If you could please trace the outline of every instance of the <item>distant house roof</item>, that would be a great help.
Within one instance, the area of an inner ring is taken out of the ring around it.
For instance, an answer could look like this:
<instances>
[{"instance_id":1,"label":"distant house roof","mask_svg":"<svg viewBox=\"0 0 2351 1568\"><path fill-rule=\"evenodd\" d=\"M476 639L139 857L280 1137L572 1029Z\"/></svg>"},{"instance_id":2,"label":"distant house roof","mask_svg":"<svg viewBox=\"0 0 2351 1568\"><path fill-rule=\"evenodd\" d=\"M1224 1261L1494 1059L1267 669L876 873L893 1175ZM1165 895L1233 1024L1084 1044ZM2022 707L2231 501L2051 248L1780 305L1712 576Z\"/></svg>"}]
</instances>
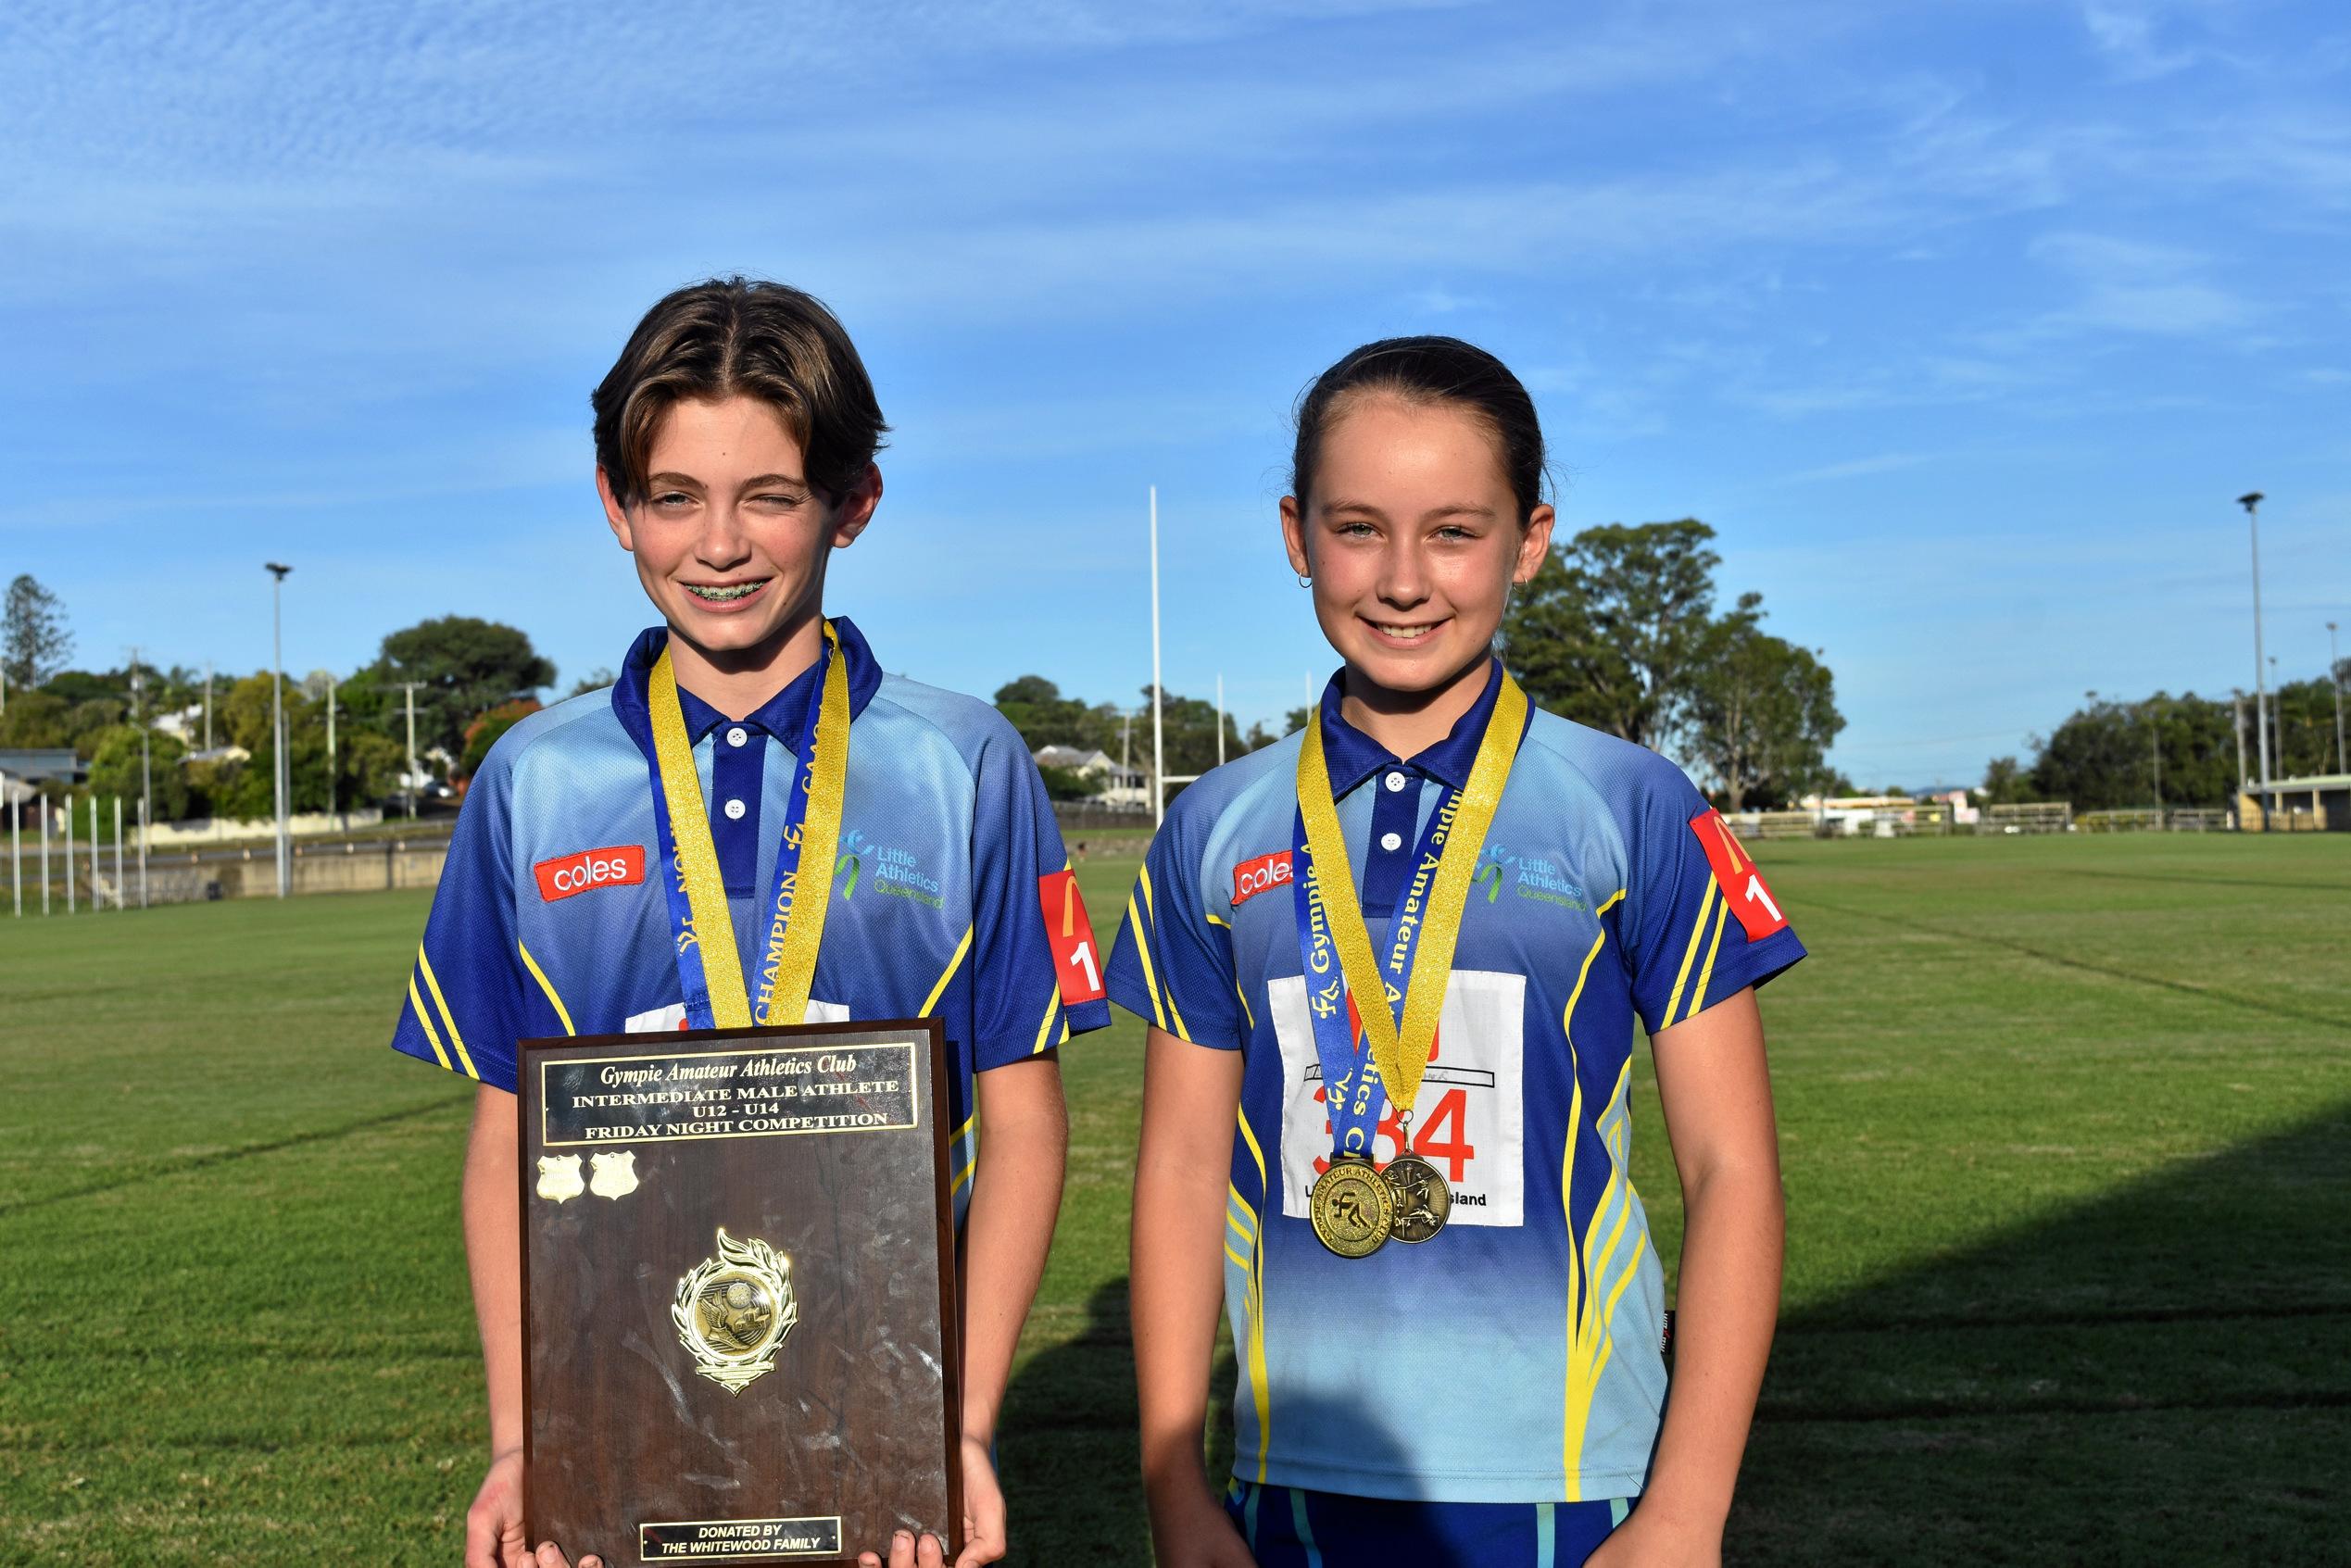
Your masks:
<instances>
[{"instance_id":1,"label":"distant house roof","mask_svg":"<svg viewBox=\"0 0 2351 1568\"><path fill-rule=\"evenodd\" d=\"M1050 745L1037 750L1032 756L1039 767L1053 767L1090 776L1106 777L1120 784L1134 784L1143 777L1142 771L1125 769L1100 749L1081 750L1074 746Z\"/></svg>"},{"instance_id":2,"label":"distant house roof","mask_svg":"<svg viewBox=\"0 0 2351 1568\"><path fill-rule=\"evenodd\" d=\"M38 783L50 780L61 780L70 783L79 777L82 770L74 750L69 747L56 748L0 748L0 773L14 780Z\"/></svg>"}]
</instances>

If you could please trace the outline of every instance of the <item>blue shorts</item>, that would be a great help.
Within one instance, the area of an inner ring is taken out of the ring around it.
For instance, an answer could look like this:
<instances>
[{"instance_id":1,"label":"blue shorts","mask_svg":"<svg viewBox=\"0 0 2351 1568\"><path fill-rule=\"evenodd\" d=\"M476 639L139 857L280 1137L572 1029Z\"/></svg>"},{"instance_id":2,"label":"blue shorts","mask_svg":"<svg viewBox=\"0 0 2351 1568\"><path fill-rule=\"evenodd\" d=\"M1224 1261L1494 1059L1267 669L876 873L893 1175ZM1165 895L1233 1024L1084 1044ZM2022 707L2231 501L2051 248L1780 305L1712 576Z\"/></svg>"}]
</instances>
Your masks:
<instances>
[{"instance_id":1,"label":"blue shorts","mask_svg":"<svg viewBox=\"0 0 2351 1568\"><path fill-rule=\"evenodd\" d=\"M1553 1503L1472 1503L1418 1502L1375 1499L1234 1481L1226 1498L1226 1507L1261 1568L1377 1568L1389 1563L1425 1568L1576 1568L1628 1516L1634 1499Z\"/></svg>"}]
</instances>

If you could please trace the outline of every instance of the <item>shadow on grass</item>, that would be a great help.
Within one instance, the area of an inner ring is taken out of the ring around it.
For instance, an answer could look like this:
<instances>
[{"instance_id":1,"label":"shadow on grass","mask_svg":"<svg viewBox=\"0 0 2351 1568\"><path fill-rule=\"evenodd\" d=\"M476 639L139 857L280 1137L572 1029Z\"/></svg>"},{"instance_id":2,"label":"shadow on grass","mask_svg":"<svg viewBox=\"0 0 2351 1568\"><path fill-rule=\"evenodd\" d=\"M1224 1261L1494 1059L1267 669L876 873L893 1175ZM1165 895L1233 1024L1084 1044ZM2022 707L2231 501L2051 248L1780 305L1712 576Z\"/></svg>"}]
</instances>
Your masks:
<instances>
[{"instance_id":1,"label":"shadow on grass","mask_svg":"<svg viewBox=\"0 0 2351 1568\"><path fill-rule=\"evenodd\" d=\"M1787 1316L1780 1329L1726 1552L1731 1562L2322 1562L2338 1549L2351 1411L2351 1102L2283 1131L2137 1181L2085 1204Z\"/></svg>"},{"instance_id":2,"label":"shadow on grass","mask_svg":"<svg viewBox=\"0 0 2351 1568\"><path fill-rule=\"evenodd\" d=\"M1830 1563L2310 1562L2338 1560L2351 1428L2351 1102L2282 1132L2146 1177L2081 1206L1787 1315L1779 1332L1725 1552L1731 1564ZM1099 1288L1080 1336L1028 1362L1007 1393L1002 1460L1016 1562L1149 1563L1150 1553L1139 1480L1125 1280ZM1234 1361L1221 1346L1212 1386L1210 1474L1229 1474Z\"/></svg>"}]
</instances>

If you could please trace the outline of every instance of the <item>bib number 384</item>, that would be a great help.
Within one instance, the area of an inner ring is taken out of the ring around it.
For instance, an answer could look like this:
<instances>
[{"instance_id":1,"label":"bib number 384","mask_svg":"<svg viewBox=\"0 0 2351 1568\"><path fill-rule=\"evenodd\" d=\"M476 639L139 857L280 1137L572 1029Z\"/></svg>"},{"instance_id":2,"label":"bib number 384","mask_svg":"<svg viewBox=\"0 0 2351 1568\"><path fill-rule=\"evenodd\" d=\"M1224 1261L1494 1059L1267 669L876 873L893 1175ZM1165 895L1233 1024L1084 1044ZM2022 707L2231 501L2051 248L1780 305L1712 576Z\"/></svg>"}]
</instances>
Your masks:
<instances>
[{"instance_id":1,"label":"bib number 384","mask_svg":"<svg viewBox=\"0 0 2351 1568\"><path fill-rule=\"evenodd\" d=\"M1758 870L1717 811L1711 809L1691 820L1690 826L1698 838L1720 890L1751 941L1758 941L1787 927L1788 921Z\"/></svg>"}]
</instances>

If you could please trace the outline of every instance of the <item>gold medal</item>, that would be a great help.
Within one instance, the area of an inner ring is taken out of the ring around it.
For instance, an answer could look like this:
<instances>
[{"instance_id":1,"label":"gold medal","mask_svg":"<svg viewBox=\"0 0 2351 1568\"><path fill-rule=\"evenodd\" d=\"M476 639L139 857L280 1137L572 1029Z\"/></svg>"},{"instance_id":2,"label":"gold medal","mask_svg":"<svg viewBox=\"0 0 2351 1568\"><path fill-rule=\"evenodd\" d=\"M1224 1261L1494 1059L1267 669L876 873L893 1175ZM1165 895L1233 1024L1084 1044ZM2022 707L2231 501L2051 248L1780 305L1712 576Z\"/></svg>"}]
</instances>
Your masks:
<instances>
[{"instance_id":1,"label":"gold medal","mask_svg":"<svg viewBox=\"0 0 2351 1568\"><path fill-rule=\"evenodd\" d=\"M1368 1160L1361 1156L1341 1156L1335 1159L1312 1187L1309 1197L1310 1220L1317 1236L1334 1254L1355 1260L1376 1251L1389 1239L1394 1223L1395 1203L1390 1187Z\"/></svg>"},{"instance_id":2,"label":"gold medal","mask_svg":"<svg viewBox=\"0 0 2351 1568\"><path fill-rule=\"evenodd\" d=\"M1433 1164L1419 1156L1408 1154L1390 1161L1380 1173L1393 1198L1394 1214L1391 1235L1400 1242L1414 1244L1429 1239L1446 1225L1452 1199L1449 1184Z\"/></svg>"}]
</instances>

